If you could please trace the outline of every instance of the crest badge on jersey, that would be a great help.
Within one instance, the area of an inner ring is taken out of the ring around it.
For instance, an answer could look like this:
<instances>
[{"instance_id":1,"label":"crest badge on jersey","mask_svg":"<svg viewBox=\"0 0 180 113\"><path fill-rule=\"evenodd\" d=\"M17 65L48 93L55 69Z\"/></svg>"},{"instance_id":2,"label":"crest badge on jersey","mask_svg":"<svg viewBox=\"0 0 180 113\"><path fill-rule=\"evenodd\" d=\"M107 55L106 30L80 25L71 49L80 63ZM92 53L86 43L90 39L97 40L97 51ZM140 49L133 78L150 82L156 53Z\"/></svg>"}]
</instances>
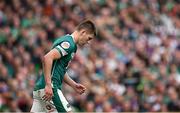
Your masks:
<instances>
[{"instance_id":1,"label":"crest badge on jersey","mask_svg":"<svg viewBox=\"0 0 180 113\"><path fill-rule=\"evenodd\" d=\"M63 49L68 49L70 47L70 43L68 42L62 42L61 45L61 47L65 48Z\"/></svg>"}]
</instances>

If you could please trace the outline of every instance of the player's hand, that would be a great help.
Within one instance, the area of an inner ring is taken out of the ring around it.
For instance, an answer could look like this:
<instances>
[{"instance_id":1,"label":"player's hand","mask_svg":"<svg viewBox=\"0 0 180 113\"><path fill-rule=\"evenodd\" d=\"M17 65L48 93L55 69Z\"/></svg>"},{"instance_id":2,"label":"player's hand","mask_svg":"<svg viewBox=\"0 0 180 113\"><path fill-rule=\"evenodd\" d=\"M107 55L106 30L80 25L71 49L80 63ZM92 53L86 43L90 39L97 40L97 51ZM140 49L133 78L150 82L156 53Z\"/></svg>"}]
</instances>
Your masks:
<instances>
[{"instance_id":1,"label":"player's hand","mask_svg":"<svg viewBox=\"0 0 180 113\"><path fill-rule=\"evenodd\" d=\"M77 85L76 83L74 89L77 93L82 94L84 93L86 89L85 86L84 86L81 84L77 83Z\"/></svg>"},{"instance_id":2,"label":"player's hand","mask_svg":"<svg viewBox=\"0 0 180 113\"><path fill-rule=\"evenodd\" d=\"M45 94L42 98L44 99L42 100L49 101L52 99L53 93L52 86L50 85L46 85L44 90Z\"/></svg>"}]
</instances>

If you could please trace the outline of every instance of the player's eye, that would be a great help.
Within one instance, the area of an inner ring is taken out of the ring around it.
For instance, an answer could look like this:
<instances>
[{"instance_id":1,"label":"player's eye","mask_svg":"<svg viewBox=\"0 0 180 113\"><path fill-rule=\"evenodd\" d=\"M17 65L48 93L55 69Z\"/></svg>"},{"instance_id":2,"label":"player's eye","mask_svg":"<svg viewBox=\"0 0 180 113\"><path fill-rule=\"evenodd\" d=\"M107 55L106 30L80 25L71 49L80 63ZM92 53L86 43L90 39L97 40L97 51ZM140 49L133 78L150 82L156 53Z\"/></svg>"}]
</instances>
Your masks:
<instances>
[{"instance_id":1,"label":"player's eye","mask_svg":"<svg viewBox=\"0 0 180 113\"><path fill-rule=\"evenodd\" d=\"M87 38L90 40L92 40L92 37Z\"/></svg>"}]
</instances>

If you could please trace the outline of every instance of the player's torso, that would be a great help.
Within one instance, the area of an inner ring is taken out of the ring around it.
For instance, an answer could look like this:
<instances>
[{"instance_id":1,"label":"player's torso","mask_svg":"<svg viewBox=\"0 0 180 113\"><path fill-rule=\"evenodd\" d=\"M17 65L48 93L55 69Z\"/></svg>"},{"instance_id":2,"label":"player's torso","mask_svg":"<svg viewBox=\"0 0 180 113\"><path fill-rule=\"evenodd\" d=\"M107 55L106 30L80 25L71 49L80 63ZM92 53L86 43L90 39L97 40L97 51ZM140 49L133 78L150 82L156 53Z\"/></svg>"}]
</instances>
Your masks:
<instances>
[{"instance_id":1,"label":"player's torso","mask_svg":"<svg viewBox=\"0 0 180 113\"><path fill-rule=\"evenodd\" d=\"M68 67L68 65L72 59L75 53L76 52L74 52L70 54L65 56L60 59L54 61L53 64L52 72L51 77L52 75L52 81L53 87L55 87L60 88L62 84L64 76Z\"/></svg>"},{"instance_id":2,"label":"player's torso","mask_svg":"<svg viewBox=\"0 0 180 113\"><path fill-rule=\"evenodd\" d=\"M53 63L51 73L52 84L54 88L59 88L60 90L63 81L64 75L65 74L68 67L68 65L74 56L75 52L76 54L77 46L75 44L73 39L71 35L65 35L65 36L58 38L54 43L52 49L54 48L58 48L60 50L65 52L61 52L61 58L53 61ZM37 89L42 89L40 88L45 87L45 82L44 75L42 75L40 79L37 83L35 87L35 91ZM39 88L36 88L37 87Z\"/></svg>"}]
</instances>

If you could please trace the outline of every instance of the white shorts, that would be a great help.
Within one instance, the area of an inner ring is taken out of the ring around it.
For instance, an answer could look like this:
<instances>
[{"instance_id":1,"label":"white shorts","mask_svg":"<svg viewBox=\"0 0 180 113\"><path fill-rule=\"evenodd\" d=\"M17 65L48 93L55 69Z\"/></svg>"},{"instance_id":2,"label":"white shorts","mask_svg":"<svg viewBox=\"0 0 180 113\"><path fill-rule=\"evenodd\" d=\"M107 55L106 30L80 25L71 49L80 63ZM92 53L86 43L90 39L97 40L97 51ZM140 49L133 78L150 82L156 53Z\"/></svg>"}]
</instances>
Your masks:
<instances>
[{"instance_id":1,"label":"white shorts","mask_svg":"<svg viewBox=\"0 0 180 113\"><path fill-rule=\"evenodd\" d=\"M55 113L62 112L70 112L72 110L69 104L63 95L61 91L62 90L57 89L53 89L53 96L51 100L49 101L45 101L41 98L45 95L44 90L45 89L39 89L41 90L33 91L33 104L31 110L31 112L49 112L47 113L51 112Z\"/></svg>"}]
</instances>

